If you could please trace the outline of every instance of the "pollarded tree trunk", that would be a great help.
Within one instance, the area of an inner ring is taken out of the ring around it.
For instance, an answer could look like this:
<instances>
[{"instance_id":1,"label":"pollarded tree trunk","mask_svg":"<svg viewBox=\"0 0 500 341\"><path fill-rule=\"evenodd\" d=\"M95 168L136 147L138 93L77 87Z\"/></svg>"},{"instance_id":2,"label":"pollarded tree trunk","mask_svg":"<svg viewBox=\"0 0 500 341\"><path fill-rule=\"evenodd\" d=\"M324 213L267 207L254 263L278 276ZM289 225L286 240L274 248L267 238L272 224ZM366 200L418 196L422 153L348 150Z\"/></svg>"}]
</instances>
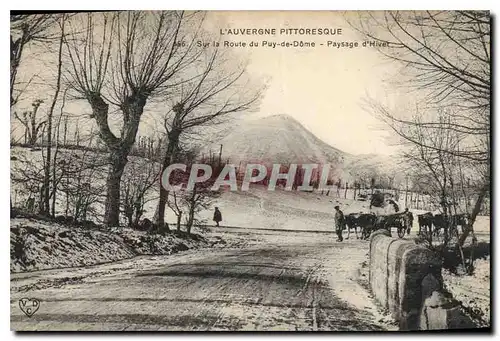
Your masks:
<instances>
[{"instance_id":1,"label":"pollarded tree trunk","mask_svg":"<svg viewBox=\"0 0 500 341\"><path fill-rule=\"evenodd\" d=\"M99 128L99 135L109 150L109 168L107 180L107 191L105 209L104 224L107 226L119 226L120 204L120 186L121 178L128 160L127 158L135 141L140 121L147 98L146 94L136 94L129 96L121 107L124 116L124 120L121 135L118 139L111 131L108 122L108 114L109 106L99 93L89 93L87 98L92 108L94 117Z\"/></svg>"},{"instance_id":2,"label":"pollarded tree trunk","mask_svg":"<svg viewBox=\"0 0 500 341\"><path fill-rule=\"evenodd\" d=\"M181 210L177 216L177 231L181 231L181 222L182 216L182 212Z\"/></svg>"},{"instance_id":3,"label":"pollarded tree trunk","mask_svg":"<svg viewBox=\"0 0 500 341\"><path fill-rule=\"evenodd\" d=\"M161 186L160 191L160 195L158 205L157 213L158 213L156 222L159 227L164 226L165 220L164 222L165 211L167 199L169 192L162 187L164 186Z\"/></svg>"},{"instance_id":4,"label":"pollarded tree trunk","mask_svg":"<svg viewBox=\"0 0 500 341\"><path fill-rule=\"evenodd\" d=\"M107 179L107 191L104 222L107 226L119 226L120 200L120 188L121 180L127 160L126 156L118 151L112 151L110 155L110 166Z\"/></svg>"},{"instance_id":5,"label":"pollarded tree trunk","mask_svg":"<svg viewBox=\"0 0 500 341\"><path fill-rule=\"evenodd\" d=\"M179 145L179 139L180 133L175 130L172 130L167 138L169 139L167 149L162 167L162 175L166 168L170 165L175 161L176 155ZM169 192L162 185L160 188L160 193L158 205L158 214L156 223L161 229L164 225L165 210Z\"/></svg>"},{"instance_id":6,"label":"pollarded tree trunk","mask_svg":"<svg viewBox=\"0 0 500 341\"><path fill-rule=\"evenodd\" d=\"M186 227L187 234L191 234L191 230L194 222L194 212L190 211L189 214L189 216Z\"/></svg>"}]
</instances>

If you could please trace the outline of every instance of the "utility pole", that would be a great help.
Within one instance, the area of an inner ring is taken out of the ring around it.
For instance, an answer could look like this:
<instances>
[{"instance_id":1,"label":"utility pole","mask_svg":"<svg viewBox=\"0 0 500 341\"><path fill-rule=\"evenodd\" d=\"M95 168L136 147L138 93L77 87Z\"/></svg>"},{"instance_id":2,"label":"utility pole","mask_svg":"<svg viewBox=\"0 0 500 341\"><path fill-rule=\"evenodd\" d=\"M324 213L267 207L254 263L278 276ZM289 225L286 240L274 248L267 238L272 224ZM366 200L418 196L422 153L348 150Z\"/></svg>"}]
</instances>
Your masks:
<instances>
[{"instance_id":1,"label":"utility pole","mask_svg":"<svg viewBox=\"0 0 500 341\"><path fill-rule=\"evenodd\" d=\"M222 151L223 145L221 143L220 147L219 156L219 169L221 165L221 161Z\"/></svg>"},{"instance_id":2,"label":"utility pole","mask_svg":"<svg viewBox=\"0 0 500 341\"><path fill-rule=\"evenodd\" d=\"M408 207L407 201L408 199L408 177L406 177L406 189L405 193L406 191L405 196L405 207Z\"/></svg>"}]
</instances>

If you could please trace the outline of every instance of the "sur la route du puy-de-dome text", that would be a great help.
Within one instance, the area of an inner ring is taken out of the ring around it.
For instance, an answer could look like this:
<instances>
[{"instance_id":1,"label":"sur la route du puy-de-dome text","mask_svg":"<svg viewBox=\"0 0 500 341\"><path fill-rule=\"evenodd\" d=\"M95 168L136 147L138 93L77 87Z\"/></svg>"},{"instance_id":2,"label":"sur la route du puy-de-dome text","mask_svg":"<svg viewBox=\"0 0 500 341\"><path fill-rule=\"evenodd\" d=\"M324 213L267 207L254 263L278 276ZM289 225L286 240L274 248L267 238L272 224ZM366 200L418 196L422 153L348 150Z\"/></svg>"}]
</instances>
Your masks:
<instances>
[{"instance_id":1,"label":"sur la route du puy-de-dome text","mask_svg":"<svg viewBox=\"0 0 500 341\"><path fill-rule=\"evenodd\" d=\"M329 40L322 42L302 40L277 41L265 40L260 41L256 40L249 41L231 40L231 38L236 38L266 36L276 37L277 36L295 37L312 36L319 36L338 37L342 36L343 30L342 28L246 28L219 28L221 40L217 41L208 42L200 40L196 42L197 46L202 47L207 47L211 46L218 47L234 48L240 47L244 48L249 47L263 47L267 48L288 47L311 47L324 46L336 48L378 47L382 47L387 46L387 43L374 41L341 41Z\"/></svg>"}]
</instances>

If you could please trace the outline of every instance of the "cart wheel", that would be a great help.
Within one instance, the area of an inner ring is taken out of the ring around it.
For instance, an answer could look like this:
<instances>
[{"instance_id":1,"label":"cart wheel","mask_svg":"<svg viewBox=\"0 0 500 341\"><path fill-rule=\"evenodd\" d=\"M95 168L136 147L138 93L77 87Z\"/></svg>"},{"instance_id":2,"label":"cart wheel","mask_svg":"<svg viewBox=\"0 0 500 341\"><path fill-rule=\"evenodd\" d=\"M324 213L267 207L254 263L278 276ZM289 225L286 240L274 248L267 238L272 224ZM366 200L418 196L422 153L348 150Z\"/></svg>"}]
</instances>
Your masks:
<instances>
[{"instance_id":1,"label":"cart wheel","mask_svg":"<svg viewBox=\"0 0 500 341\"><path fill-rule=\"evenodd\" d=\"M398 234L399 238L403 238L405 234L405 228L398 228Z\"/></svg>"}]
</instances>

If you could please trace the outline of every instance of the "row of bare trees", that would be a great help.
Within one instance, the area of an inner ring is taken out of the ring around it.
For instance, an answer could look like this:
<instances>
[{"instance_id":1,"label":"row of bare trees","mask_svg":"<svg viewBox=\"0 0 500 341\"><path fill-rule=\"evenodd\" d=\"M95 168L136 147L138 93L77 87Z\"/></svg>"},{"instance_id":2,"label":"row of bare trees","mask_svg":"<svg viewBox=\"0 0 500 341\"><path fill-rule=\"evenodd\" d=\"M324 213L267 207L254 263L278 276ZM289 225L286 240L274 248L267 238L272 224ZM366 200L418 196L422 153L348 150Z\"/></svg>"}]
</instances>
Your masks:
<instances>
[{"instance_id":1,"label":"row of bare trees","mask_svg":"<svg viewBox=\"0 0 500 341\"><path fill-rule=\"evenodd\" d=\"M207 134L234 114L251 109L261 95L261 89L252 85L246 71L246 65L224 51L213 46L203 48L198 42L212 39L203 28L205 13L174 11L128 11L115 12L44 15L11 15L11 108L15 106L23 91L16 84L16 76L23 61L23 52L29 51L35 41L51 44L56 75L52 81L54 92L50 97L45 119L38 119L40 102L34 102L32 111L25 111L22 115L14 114L15 118L24 126L29 144L33 146L42 134L45 139L43 156L44 160L42 185L40 189L40 211L45 214L54 214L58 184L50 175L60 171L54 150L54 126L58 131L61 119L56 123L55 109L64 105L65 99L91 109L90 118L95 126L99 140L106 150L107 173L104 202L104 225L119 226L121 212L126 218L129 225L137 224L144 210L144 205L153 197L158 200L155 217L159 226L165 226L165 212L170 194L158 184L161 173L170 163L176 163L185 150L193 150L189 145L195 136L199 142L207 138ZM156 145L150 140L145 144L144 139L136 141L140 124L146 121L163 124L162 137ZM134 159L128 168L129 158L134 149L155 153L155 160L145 159L142 164ZM145 194L157 190L156 197Z\"/></svg>"}]
</instances>

